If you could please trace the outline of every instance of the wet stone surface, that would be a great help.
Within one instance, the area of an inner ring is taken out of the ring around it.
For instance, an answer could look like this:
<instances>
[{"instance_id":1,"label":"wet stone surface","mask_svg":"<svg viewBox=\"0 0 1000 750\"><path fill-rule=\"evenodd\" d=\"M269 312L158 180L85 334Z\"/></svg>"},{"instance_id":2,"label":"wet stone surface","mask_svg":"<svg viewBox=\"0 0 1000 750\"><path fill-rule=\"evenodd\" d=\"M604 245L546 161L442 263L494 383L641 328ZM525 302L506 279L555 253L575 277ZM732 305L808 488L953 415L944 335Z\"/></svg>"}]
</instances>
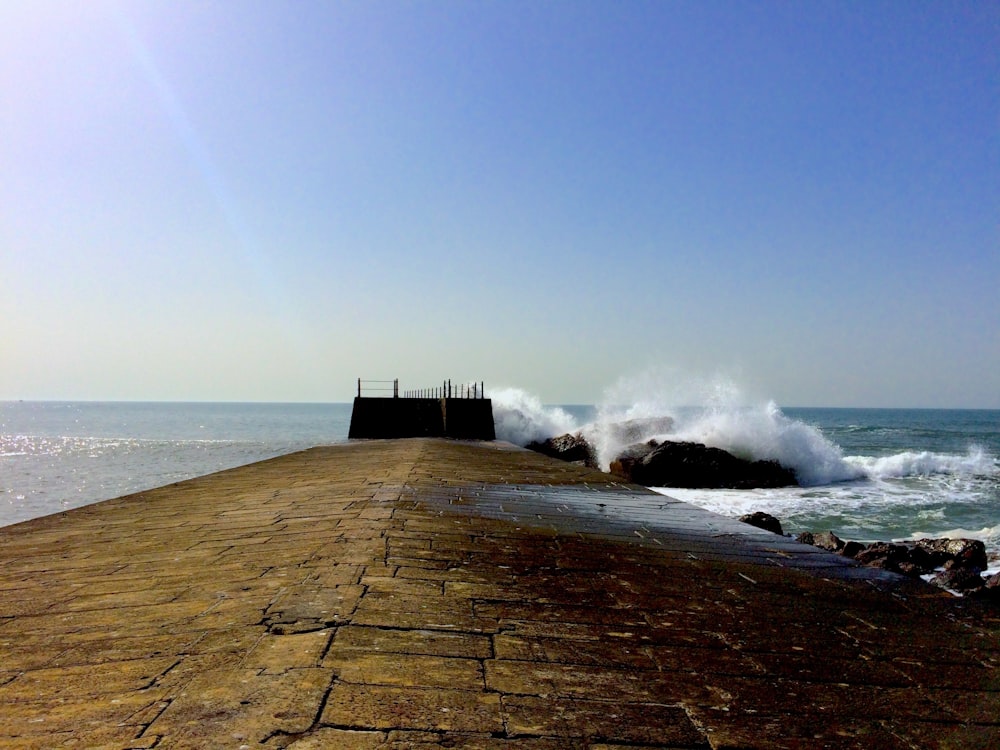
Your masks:
<instances>
[{"instance_id":1,"label":"wet stone surface","mask_svg":"<svg viewBox=\"0 0 1000 750\"><path fill-rule=\"evenodd\" d=\"M359 442L304 452L0 529L0 746L7 748L486 748L951 748L1000 747L1000 619L994 609L694 507L603 474L502 444L415 439Z\"/></svg>"}]
</instances>

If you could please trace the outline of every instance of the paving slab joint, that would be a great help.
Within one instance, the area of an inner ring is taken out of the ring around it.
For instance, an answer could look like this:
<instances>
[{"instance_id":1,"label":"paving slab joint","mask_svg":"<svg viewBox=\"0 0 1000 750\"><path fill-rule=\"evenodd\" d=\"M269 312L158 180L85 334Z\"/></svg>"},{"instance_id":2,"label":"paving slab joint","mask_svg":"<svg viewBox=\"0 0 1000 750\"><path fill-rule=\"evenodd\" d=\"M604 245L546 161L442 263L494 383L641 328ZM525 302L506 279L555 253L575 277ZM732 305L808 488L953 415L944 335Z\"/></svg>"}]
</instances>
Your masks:
<instances>
[{"instance_id":1,"label":"paving slab joint","mask_svg":"<svg viewBox=\"0 0 1000 750\"><path fill-rule=\"evenodd\" d=\"M338 632L340 625L332 626L330 636L327 641L317 660L317 664L322 664L323 661L327 656L332 648Z\"/></svg>"},{"instance_id":2,"label":"paving slab joint","mask_svg":"<svg viewBox=\"0 0 1000 750\"><path fill-rule=\"evenodd\" d=\"M144 748L151 748L156 746L162 738L162 735L154 734L147 737L146 733L171 705L174 698L165 698L150 705L159 706L159 710L148 721L138 726L141 728L135 738L137 740L153 739L153 744L143 745ZM133 716L147 709L148 707L136 712Z\"/></svg>"},{"instance_id":3,"label":"paving slab joint","mask_svg":"<svg viewBox=\"0 0 1000 750\"><path fill-rule=\"evenodd\" d=\"M711 731L699 718L697 712L697 708L685 702L677 704L684 712L688 720L694 729L702 735L706 739L706 743L711 744L709 739L711 735Z\"/></svg>"},{"instance_id":4,"label":"paving slab joint","mask_svg":"<svg viewBox=\"0 0 1000 750\"><path fill-rule=\"evenodd\" d=\"M137 688L138 691L149 689L155 687L174 670L183 664L184 660L187 656L187 654L179 654L177 660L161 672L160 674L153 676L147 684Z\"/></svg>"},{"instance_id":5,"label":"paving slab joint","mask_svg":"<svg viewBox=\"0 0 1000 750\"><path fill-rule=\"evenodd\" d=\"M265 621L264 625L267 629L267 633L274 636L307 634L350 624L350 619L338 618L334 620L300 619L289 622L279 621L275 622Z\"/></svg>"},{"instance_id":6,"label":"paving slab joint","mask_svg":"<svg viewBox=\"0 0 1000 750\"><path fill-rule=\"evenodd\" d=\"M336 684L339 680L334 676L321 698L310 726L302 732L291 732L284 730L274 730L259 742L262 747L284 748L293 745L300 740L306 739L322 728L330 726L321 722L321 718Z\"/></svg>"},{"instance_id":7,"label":"paving slab joint","mask_svg":"<svg viewBox=\"0 0 1000 750\"><path fill-rule=\"evenodd\" d=\"M140 737L135 739L141 739L143 740L142 744L130 744L125 746L124 750L154 750L160 746L160 743L163 738L163 735L154 735L148 738L144 738Z\"/></svg>"}]
</instances>

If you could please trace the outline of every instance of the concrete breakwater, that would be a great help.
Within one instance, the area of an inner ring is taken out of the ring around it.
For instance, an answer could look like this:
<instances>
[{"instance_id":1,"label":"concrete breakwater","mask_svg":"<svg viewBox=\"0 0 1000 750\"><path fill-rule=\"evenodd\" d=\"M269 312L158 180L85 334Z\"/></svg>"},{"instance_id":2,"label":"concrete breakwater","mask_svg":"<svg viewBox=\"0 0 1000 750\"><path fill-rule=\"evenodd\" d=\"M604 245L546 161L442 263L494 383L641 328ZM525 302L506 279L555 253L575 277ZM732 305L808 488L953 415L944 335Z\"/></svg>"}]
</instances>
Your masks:
<instances>
[{"instance_id":1,"label":"concrete breakwater","mask_svg":"<svg viewBox=\"0 0 1000 750\"><path fill-rule=\"evenodd\" d=\"M377 398L358 397L354 399L349 435L353 439L389 439L419 437L445 437L463 439L494 440L495 434L491 399L433 398Z\"/></svg>"},{"instance_id":2,"label":"concrete breakwater","mask_svg":"<svg viewBox=\"0 0 1000 750\"><path fill-rule=\"evenodd\" d=\"M603 474L502 444L419 438L319 448L0 529L0 746L7 748L309 748L469 747L872 748L996 747L1000 742L1000 629L995 610L675 501Z\"/></svg>"}]
</instances>

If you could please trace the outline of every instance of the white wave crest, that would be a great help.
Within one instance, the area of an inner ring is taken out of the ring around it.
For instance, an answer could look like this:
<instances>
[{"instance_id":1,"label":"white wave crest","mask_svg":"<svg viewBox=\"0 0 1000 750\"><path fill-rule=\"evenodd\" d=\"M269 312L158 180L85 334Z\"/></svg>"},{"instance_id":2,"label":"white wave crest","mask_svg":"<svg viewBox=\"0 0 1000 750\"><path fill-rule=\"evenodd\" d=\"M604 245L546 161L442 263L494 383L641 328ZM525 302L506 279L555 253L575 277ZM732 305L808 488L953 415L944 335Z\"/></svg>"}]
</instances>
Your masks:
<instances>
[{"instance_id":1,"label":"white wave crest","mask_svg":"<svg viewBox=\"0 0 1000 750\"><path fill-rule=\"evenodd\" d=\"M679 425L674 439L697 442L722 449L740 457L752 460L773 460L794 471L800 484L804 486L821 485L861 478L864 474L845 460L839 447L828 439L816 428L785 416L774 402L753 406L733 406L723 409L713 407L704 410Z\"/></svg>"},{"instance_id":2,"label":"white wave crest","mask_svg":"<svg viewBox=\"0 0 1000 750\"><path fill-rule=\"evenodd\" d=\"M534 441L539 441L577 430L576 420L569 413L557 407L544 406L539 399L523 390L515 388L507 388L489 392L492 403L496 436L498 440L503 440L522 446Z\"/></svg>"},{"instance_id":3,"label":"white wave crest","mask_svg":"<svg viewBox=\"0 0 1000 750\"><path fill-rule=\"evenodd\" d=\"M514 387L491 392L497 437L523 446L530 442L578 431L594 446L599 464L605 471L626 446L651 439L695 442L722 449L747 460L773 460L794 471L799 484L807 488L857 480L880 480L941 474L961 477L996 476L999 466L997 459L981 448L973 447L965 456L926 452L903 452L884 457L844 456L841 448L815 427L785 415L773 401L749 399L739 387L727 378L682 378L674 371L652 370L632 378L623 378L606 392L593 423L579 426L572 415L557 407L544 406L537 397Z\"/></svg>"},{"instance_id":4,"label":"white wave crest","mask_svg":"<svg viewBox=\"0 0 1000 750\"><path fill-rule=\"evenodd\" d=\"M618 420L668 416L674 419L674 429L667 435L650 435L643 438L664 437L671 440L695 442L722 449L748 460L774 460L794 471L800 484L810 486L861 478L864 472L845 461L840 448L821 434L816 428L785 416L773 401L755 401L747 397L741 388L730 379L720 376L696 379L679 377L675 371L651 370L637 377L619 381L608 393L605 400L613 404L631 404L626 407L601 406L598 424L584 432L595 445L601 466L606 469L623 447L603 425Z\"/></svg>"},{"instance_id":5,"label":"white wave crest","mask_svg":"<svg viewBox=\"0 0 1000 750\"><path fill-rule=\"evenodd\" d=\"M991 475L997 471L996 459L977 446L972 446L966 455L944 454L926 451L918 452L909 451L882 457L851 456L845 460L850 464L858 468L866 477L882 479L945 474L964 476Z\"/></svg>"}]
</instances>

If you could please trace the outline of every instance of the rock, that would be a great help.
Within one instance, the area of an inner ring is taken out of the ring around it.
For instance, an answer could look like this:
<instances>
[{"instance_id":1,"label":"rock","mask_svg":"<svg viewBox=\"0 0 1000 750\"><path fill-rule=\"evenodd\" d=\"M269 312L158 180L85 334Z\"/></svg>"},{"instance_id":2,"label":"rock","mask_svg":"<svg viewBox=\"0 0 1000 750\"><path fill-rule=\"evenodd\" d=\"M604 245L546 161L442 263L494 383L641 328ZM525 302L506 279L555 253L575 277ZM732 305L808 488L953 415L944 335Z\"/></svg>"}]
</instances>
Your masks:
<instances>
[{"instance_id":1,"label":"rock","mask_svg":"<svg viewBox=\"0 0 1000 750\"><path fill-rule=\"evenodd\" d=\"M796 540L851 557L865 566L880 568L912 577L918 577L939 570L930 583L959 592L1000 601L1000 573L984 581L980 574L987 565L985 546L977 540L963 539L922 539L916 542L902 544L879 542L866 545L853 541L844 542L831 532L803 532Z\"/></svg>"},{"instance_id":2,"label":"rock","mask_svg":"<svg viewBox=\"0 0 1000 750\"><path fill-rule=\"evenodd\" d=\"M985 578L983 586L963 594L970 597L990 602L994 604L1000 604L1000 573Z\"/></svg>"},{"instance_id":3,"label":"rock","mask_svg":"<svg viewBox=\"0 0 1000 750\"><path fill-rule=\"evenodd\" d=\"M650 455L660 444L655 440L650 440L646 442L633 444L621 451L615 460L625 462L633 462L641 460Z\"/></svg>"},{"instance_id":4,"label":"rock","mask_svg":"<svg viewBox=\"0 0 1000 750\"><path fill-rule=\"evenodd\" d=\"M942 538L940 539L922 539L917 541L915 545L926 553L932 562L930 569L940 567L951 561L962 567L978 569L980 572L988 567L985 545L982 541L962 538L956 539Z\"/></svg>"},{"instance_id":5,"label":"rock","mask_svg":"<svg viewBox=\"0 0 1000 750\"><path fill-rule=\"evenodd\" d=\"M905 545L882 542L877 542L869 545L853 558L860 563L869 567L879 568L896 572L901 572L899 563L909 563L909 551Z\"/></svg>"},{"instance_id":6,"label":"rock","mask_svg":"<svg viewBox=\"0 0 1000 750\"><path fill-rule=\"evenodd\" d=\"M985 587L985 582L977 570L970 568L957 566L947 570L943 571L934 576L930 581L935 585L965 594L976 592Z\"/></svg>"},{"instance_id":7,"label":"rock","mask_svg":"<svg viewBox=\"0 0 1000 750\"><path fill-rule=\"evenodd\" d=\"M859 553L865 549L865 544L855 541L847 541L840 553L842 556L854 559Z\"/></svg>"},{"instance_id":8,"label":"rock","mask_svg":"<svg viewBox=\"0 0 1000 750\"><path fill-rule=\"evenodd\" d=\"M565 434L557 437L549 438L544 441L535 441L528 444L527 448L551 457L560 459L569 462L581 463L591 468L597 468L596 451L582 435L578 434Z\"/></svg>"},{"instance_id":9,"label":"rock","mask_svg":"<svg viewBox=\"0 0 1000 750\"><path fill-rule=\"evenodd\" d=\"M772 515L759 511L741 516L738 520L749 525L780 535L784 534L779 520Z\"/></svg>"},{"instance_id":10,"label":"rock","mask_svg":"<svg viewBox=\"0 0 1000 750\"><path fill-rule=\"evenodd\" d=\"M797 538L798 542L815 546L848 557L854 558L857 554L865 549L865 545L855 541L843 541L831 531L825 532L802 532Z\"/></svg>"},{"instance_id":11,"label":"rock","mask_svg":"<svg viewBox=\"0 0 1000 750\"><path fill-rule=\"evenodd\" d=\"M959 570L966 570L978 575L986 564L984 544L975 540L923 539L915 543L897 544L879 542L869 545L853 557L866 566L882 568L914 577L929 573L943 567L946 571ZM962 580L960 576L955 575L955 580Z\"/></svg>"},{"instance_id":12,"label":"rock","mask_svg":"<svg viewBox=\"0 0 1000 750\"><path fill-rule=\"evenodd\" d=\"M937 567L925 550L908 543L903 544L879 542L866 545L852 541L844 544L840 552L844 557L850 557L867 566L881 568L915 577L931 572Z\"/></svg>"},{"instance_id":13,"label":"rock","mask_svg":"<svg viewBox=\"0 0 1000 750\"><path fill-rule=\"evenodd\" d=\"M928 572L918 564L905 560L897 563L897 571L902 574L911 577L916 578L927 572Z\"/></svg>"},{"instance_id":14,"label":"rock","mask_svg":"<svg viewBox=\"0 0 1000 750\"><path fill-rule=\"evenodd\" d=\"M640 485L686 488L745 489L782 487L796 484L794 472L773 461L751 461L739 458L723 450L689 442L665 442L654 447L647 444L637 450L631 445L611 463L611 472Z\"/></svg>"},{"instance_id":15,"label":"rock","mask_svg":"<svg viewBox=\"0 0 1000 750\"><path fill-rule=\"evenodd\" d=\"M659 444L655 440L651 440L645 443L638 443L629 446L619 453L617 457L611 461L609 469L610 473L626 478L630 478L632 467L641 462L652 453Z\"/></svg>"},{"instance_id":16,"label":"rock","mask_svg":"<svg viewBox=\"0 0 1000 750\"><path fill-rule=\"evenodd\" d=\"M841 552L845 546L845 542L838 537L831 531L826 531L813 534L813 545L832 552Z\"/></svg>"},{"instance_id":17,"label":"rock","mask_svg":"<svg viewBox=\"0 0 1000 750\"><path fill-rule=\"evenodd\" d=\"M920 546L915 544L908 544L908 565L913 566L914 572L913 574L918 576L927 573L931 572L937 568L938 564L934 556L929 553L926 548Z\"/></svg>"}]
</instances>

